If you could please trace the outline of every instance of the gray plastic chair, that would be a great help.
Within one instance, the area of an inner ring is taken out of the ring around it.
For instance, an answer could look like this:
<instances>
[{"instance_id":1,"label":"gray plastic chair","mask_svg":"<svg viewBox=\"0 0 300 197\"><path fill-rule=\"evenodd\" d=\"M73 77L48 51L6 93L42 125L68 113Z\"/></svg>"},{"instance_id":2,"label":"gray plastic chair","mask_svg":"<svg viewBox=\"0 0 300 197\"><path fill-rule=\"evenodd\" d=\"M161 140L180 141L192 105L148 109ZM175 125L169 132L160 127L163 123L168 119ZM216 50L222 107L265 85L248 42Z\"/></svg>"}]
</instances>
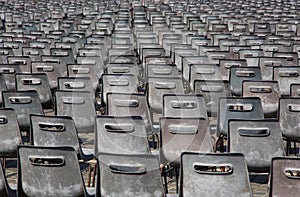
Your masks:
<instances>
[{"instance_id":1,"label":"gray plastic chair","mask_svg":"<svg viewBox=\"0 0 300 197\"><path fill-rule=\"evenodd\" d=\"M248 197L252 196L251 188L245 160L245 158L242 154L238 153L224 153L220 154L212 153L198 153L186 152L181 154L181 167L180 190L179 195L180 197L201 196L220 196L224 197L231 196L243 196Z\"/></svg>"}]
</instances>

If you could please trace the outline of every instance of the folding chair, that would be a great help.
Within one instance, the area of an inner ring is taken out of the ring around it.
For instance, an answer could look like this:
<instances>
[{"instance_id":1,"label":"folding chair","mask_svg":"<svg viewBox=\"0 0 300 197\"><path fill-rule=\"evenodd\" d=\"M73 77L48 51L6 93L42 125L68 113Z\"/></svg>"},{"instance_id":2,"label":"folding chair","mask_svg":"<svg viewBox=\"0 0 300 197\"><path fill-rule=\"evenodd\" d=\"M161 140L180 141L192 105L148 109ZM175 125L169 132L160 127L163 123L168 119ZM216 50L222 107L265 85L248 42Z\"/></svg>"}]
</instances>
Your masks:
<instances>
[{"instance_id":1,"label":"folding chair","mask_svg":"<svg viewBox=\"0 0 300 197\"><path fill-rule=\"evenodd\" d=\"M207 114L205 101L203 96L197 95L192 95L172 94L164 94L163 97L163 116L166 117L200 117L205 119L209 119Z\"/></svg>"},{"instance_id":2,"label":"folding chair","mask_svg":"<svg viewBox=\"0 0 300 197\"><path fill-rule=\"evenodd\" d=\"M195 153L187 152L181 154L181 166L180 189L179 196L183 197L194 196L252 196L252 194L245 158L242 154L238 153L224 153L220 154L212 153Z\"/></svg>"},{"instance_id":3,"label":"folding chair","mask_svg":"<svg viewBox=\"0 0 300 197\"><path fill-rule=\"evenodd\" d=\"M112 196L110 195L127 197L136 196L155 196L160 197L164 196L164 192L160 174L159 169L159 164L155 156L149 154L139 155L123 155L117 154L99 153L97 156L99 164L98 172L97 187L97 196Z\"/></svg>"},{"instance_id":4,"label":"folding chair","mask_svg":"<svg viewBox=\"0 0 300 197\"><path fill-rule=\"evenodd\" d=\"M280 196L291 197L300 192L299 174L300 168L299 161L300 163L299 158L285 157L277 157L272 159L271 173L270 182L270 196Z\"/></svg>"},{"instance_id":5,"label":"folding chair","mask_svg":"<svg viewBox=\"0 0 300 197\"><path fill-rule=\"evenodd\" d=\"M14 109L17 115L17 118L19 125L21 131L29 131L30 129L30 115L33 114L40 114L40 115L44 114L42 107L42 105L38 95L36 91L32 91L28 90L30 91L3 91L2 94L3 106L6 108L10 108Z\"/></svg>"},{"instance_id":6,"label":"folding chair","mask_svg":"<svg viewBox=\"0 0 300 197\"><path fill-rule=\"evenodd\" d=\"M47 76L46 74L22 74L18 73L20 74L16 74L16 87L17 91L31 90L35 90L38 94L42 104L43 108L51 109L53 106L53 101L50 87Z\"/></svg>"},{"instance_id":7,"label":"folding chair","mask_svg":"<svg viewBox=\"0 0 300 197\"><path fill-rule=\"evenodd\" d=\"M78 154L79 158L85 161L92 159L95 156L91 155L85 155L80 145L76 127L72 118L67 116L53 116L35 115L31 115L31 135L30 144L35 146L52 147L72 147Z\"/></svg>"},{"instance_id":8,"label":"folding chair","mask_svg":"<svg viewBox=\"0 0 300 197\"><path fill-rule=\"evenodd\" d=\"M255 172L269 172L271 166L271 162L272 158L276 157L280 157L285 155L283 141L279 123L277 120L229 120L228 139L228 148L229 152L234 153L244 153L249 172L250 171Z\"/></svg>"},{"instance_id":9,"label":"folding chair","mask_svg":"<svg viewBox=\"0 0 300 197\"><path fill-rule=\"evenodd\" d=\"M58 115L64 116L68 116L72 117L76 126L78 132L81 133L94 133L95 119L96 114L94 102L90 96L90 92L68 91L57 90L55 94L55 99L56 103L55 114Z\"/></svg>"},{"instance_id":10,"label":"folding chair","mask_svg":"<svg viewBox=\"0 0 300 197\"><path fill-rule=\"evenodd\" d=\"M76 152L72 148L54 147L47 147L19 146L18 151L18 181L18 196L87 196L77 157Z\"/></svg>"},{"instance_id":11,"label":"folding chair","mask_svg":"<svg viewBox=\"0 0 300 197\"><path fill-rule=\"evenodd\" d=\"M176 165L180 165L180 156L182 152L190 151L199 152L212 152L213 148L212 142L208 127L209 121L203 118L199 118L171 117L161 117L160 120L160 162L164 164L170 163Z\"/></svg>"}]
</instances>

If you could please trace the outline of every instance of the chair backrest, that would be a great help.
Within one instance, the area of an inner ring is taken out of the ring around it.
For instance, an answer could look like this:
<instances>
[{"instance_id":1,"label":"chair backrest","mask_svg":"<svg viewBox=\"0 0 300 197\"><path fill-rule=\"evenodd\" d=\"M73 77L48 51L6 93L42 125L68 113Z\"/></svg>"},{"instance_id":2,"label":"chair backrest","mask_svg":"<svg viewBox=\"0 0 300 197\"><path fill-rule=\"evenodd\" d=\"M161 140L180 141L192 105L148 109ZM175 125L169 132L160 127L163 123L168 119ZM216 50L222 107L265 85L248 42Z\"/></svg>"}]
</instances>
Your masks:
<instances>
[{"instance_id":1,"label":"chair backrest","mask_svg":"<svg viewBox=\"0 0 300 197\"><path fill-rule=\"evenodd\" d=\"M47 75L38 73L36 74L16 74L16 87L17 91L30 90L35 90L38 94L41 101L43 107L46 108L52 108L53 105L53 101L50 87Z\"/></svg>"},{"instance_id":2,"label":"chair backrest","mask_svg":"<svg viewBox=\"0 0 300 197\"><path fill-rule=\"evenodd\" d=\"M229 152L236 153L243 153L245 156L248 168L249 171L260 172L269 172L272 158L277 157L284 156L284 145L280 127L278 120L264 120L233 120L229 121L228 138L228 148Z\"/></svg>"},{"instance_id":3,"label":"chair backrest","mask_svg":"<svg viewBox=\"0 0 300 197\"><path fill-rule=\"evenodd\" d=\"M279 121L282 133L283 136L288 139L293 141L297 141L300 140L300 125L297 124L300 120L300 98L281 98L279 102Z\"/></svg>"},{"instance_id":4,"label":"chair backrest","mask_svg":"<svg viewBox=\"0 0 300 197\"><path fill-rule=\"evenodd\" d=\"M58 115L64 116L68 116L72 117L76 126L78 132L85 133L94 133L95 119L96 114L94 102L90 96L90 92L84 92L74 91L76 92L70 91L65 91L59 90L55 92L56 103L55 114Z\"/></svg>"},{"instance_id":5,"label":"chair backrest","mask_svg":"<svg viewBox=\"0 0 300 197\"><path fill-rule=\"evenodd\" d=\"M196 153L186 152L181 155L181 167L180 188L179 195L180 197L199 196L220 196L224 197L229 196L252 196L251 188L246 164L245 158L242 154L238 153L224 153L220 154L214 153Z\"/></svg>"},{"instance_id":6,"label":"chair backrest","mask_svg":"<svg viewBox=\"0 0 300 197\"><path fill-rule=\"evenodd\" d=\"M270 195L268 196L282 196L291 197L300 192L300 185L299 176L300 166L300 162L299 158L285 157L277 157L272 159L271 173L269 174L271 175L270 180Z\"/></svg>"},{"instance_id":7,"label":"chair backrest","mask_svg":"<svg viewBox=\"0 0 300 197\"><path fill-rule=\"evenodd\" d=\"M290 95L290 85L294 83L299 83L300 79L300 68L297 66L289 66L291 67L285 66L281 66L283 67L274 67L273 74L273 79L274 81L278 81L278 83L280 94L281 96L285 96L286 97Z\"/></svg>"},{"instance_id":8,"label":"chair backrest","mask_svg":"<svg viewBox=\"0 0 300 197\"><path fill-rule=\"evenodd\" d=\"M22 131L24 130L29 131L30 127L30 115L33 114L37 114L41 115L44 114L42 107L42 105L39 97L36 91L28 90L30 91L3 91L2 93L3 105L5 108L10 108L14 109L17 115L18 122L21 130Z\"/></svg>"},{"instance_id":9,"label":"chair backrest","mask_svg":"<svg viewBox=\"0 0 300 197\"><path fill-rule=\"evenodd\" d=\"M97 196L107 197L112 195L117 196L131 197L132 196L152 196L163 197L164 193L159 168L159 164L157 160L154 155L149 154L141 155L123 155L117 154L99 153L97 156L99 164L97 180Z\"/></svg>"},{"instance_id":10,"label":"chair backrest","mask_svg":"<svg viewBox=\"0 0 300 197\"><path fill-rule=\"evenodd\" d=\"M85 188L76 153L72 148L50 147L19 146L18 151L18 181L18 196L86 196Z\"/></svg>"},{"instance_id":11,"label":"chair backrest","mask_svg":"<svg viewBox=\"0 0 300 197\"><path fill-rule=\"evenodd\" d=\"M95 103L96 101L95 96L95 92L93 88L92 81L89 77L62 77L58 78L58 90L71 91L75 92L78 91L86 91L90 93L90 96Z\"/></svg>"},{"instance_id":12,"label":"chair backrest","mask_svg":"<svg viewBox=\"0 0 300 197\"><path fill-rule=\"evenodd\" d=\"M206 107L207 113L208 111L209 116L217 116L218 109L219 107L218 103L220 97L224 97L231 96L231 94L228 81L217 81L211 80L213 81L203 80L196 80L194 83L194 88L195 94L198 94L203 95L205 101Z\"/></svg>"},{"instance_id":13,"label":"chair backrest","mask_svg":"<svg viewBox=\"0 0 300 197\"><path fill-rule=\"evenodd\" d=\"M231 119L242 119L251 120L264 119L264 116L261 101L259 98L246 98L227 97L223 98L219 98L219 110L218 115L217 130L217 134L227 136L228 132L228 121Z\"/></svg>"},{"instance_id":14,"label":"chair backrest","mask_svg":"<svg viewBox=\"0 0 300 197\"><path fill-rule=\"evenodd\" d=\"M231 67L230 70L230 75L229 80L230 84L230 88L233 95L240 96L242 95L242 87L243 81L257 81L262 80L261 74L260 67Z\"/></svg>"},{"instance_id":15,"label":"chair backrest","mask_svg":"<svg viewBox=\"0 0 300 197\"><path fill-rule=\"evenodd\" d=\"M0 72L0 94L2 95L2 91L7 91L7 86L5 81L5 77L1 74L1 71ZM0 106L2 106L2 97L0 99ZM1 67L0 69L1 70Z\"/></svg>"},{"instance_id":16,"label":"chair backrest","mask_svg":"<svg viewBox=\"0 0 300 197\"><path fill-rule=\"evenodd\" d=\"M54 147L60 146L61 147L72 147L77 152L79 152L79 143L78 139L77 132L73 119L71 117L63 116L53 116L35 115L31 115L31 145L37 146Z\"/></svg>"},{"instance_id":17,"label":"chair backrest","mask_svg":"<svg viewBox=\"0 0 300 197\"><path fill-rule=\"evenodd\" d=\"M149 109L146 98L144 95L140 94L136 94L116 93L108 93L107 96L107 115L112 116L140 116L143 118L147 133L148 134L152 134L153 132L152 121Z\"/></svg>"},{"instance_id":18,"label":"chair backrest","mask_svg":"<svg viewBox=\"0 0 300 197\"><path fill-rule=\"evenodd\" d=\"M7 108L4 108L0 109L0 139L1 137L0 145L0 156L3 157L8 156L12 157L16 156L17 150L17 146L21 144L22 144L22 139L17 118L17 116L16 112L12 109Z\"/></svg>"},{"instance_id":19,"label":"chair backrest","mask_svg":"<svg viewBox=\"0 0 300 197\"><path fill-rule=\"evenodd\" d=\"M103 74L101 79L102 89L101 93L102 95L102 100L103 104L106 104L107 103L106 99L107 97L107 93L137 93L138 82L136 76L135 76L131 74Z\"/></svg>"},{"instance_id":20,"label":"chair backrest","mask_svg":"<svg viewBox=\"0 0 300 197\"><path fill-rule=\"evenodd\" d=\"M180 156L182 152L190 151L199 152L212 152L213 147L208 127L209 125L209 121L203 118L190 118L160 117L160 157L161 163L166 164L170 162L178 165L180 162Z\"/></svg>"},{"instance_id":21,"label":"chair backrest","mask_svg":"<svg viewBox=\"0 0 300 197\"><path fill-rule=\"evenodd\" d=\"M183 94L184 92L183 84L181 78L175 77L173 78L148 78L147 95L148 102L150 109L154 112L159 113L161 114L163 110L163 95L166 94Z\"/></svg>"},{"instance_id":22,"label":"chair backrest","mask_svg":"<svg viewBox=\"0 0 300 197\"><path fill-rule=\"evenodd\" d=\"M149 145L147 139L146 131L144 123L141 117L129 116L124 117L110 116L98 116L96 119L96 124L95 147L95 156L100 152L108 153L123 154L144 154L149 153Z\"/></svg>"},{"instance_id":23,"label":"chair backrest","mask_svg":"<svg viewBox=\"0 0 300 197\"><path fill-rule=\"evenodd\" d=\"M243 97L258 97L261 99L263 110L266 118L267 117L277 117L278 108L279 104L279 100L280 96L278 82L276 81L244 81L243 84Z\"/></svg>"},{"instance_id":24,"label":"chair backrest","mask_svg":"<svg viewBox=\"0 0 300 197\"><path fill-rule=\"evenodd\" d=\"M290 97L295 98L296 97L300 97L300 83L294 83L296 84L291 84L290 87Z\"/></svg>"},{"instance_id":25,"label":"chair backrest","mask_svg":"<svg viewBox=\"0 0 300 197\"><path fill-rule=\"evenodd\" d=\"M164 94L163 97L163 116L166 117L201 117L205 119L209 119L207 114L205 101L203 96L201 95L192 95L172 94Z\"/></svg>"}]
</instances>

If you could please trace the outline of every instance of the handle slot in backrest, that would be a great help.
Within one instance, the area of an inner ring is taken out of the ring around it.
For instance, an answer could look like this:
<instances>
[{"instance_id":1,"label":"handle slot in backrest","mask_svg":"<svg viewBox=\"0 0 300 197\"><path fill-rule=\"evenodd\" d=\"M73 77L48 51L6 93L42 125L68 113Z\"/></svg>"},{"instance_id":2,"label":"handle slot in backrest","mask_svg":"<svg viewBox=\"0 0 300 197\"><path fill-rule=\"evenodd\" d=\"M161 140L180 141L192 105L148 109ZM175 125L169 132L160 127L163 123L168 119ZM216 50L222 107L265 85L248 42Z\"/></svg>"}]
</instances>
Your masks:
<instances>
[{"instance_id":1,"label":"handle slot in backrest","mask_svg":"<svg viewBox=\"0 0 300 197\"><path fill-rule=\"evenodd\" d=\"M64 87L67 89L81 89L85 88L85 83L83 82L78 82L80 81L76 82L64 82Z\"/></svg>"},{"instance_id":2,"label":"handle slot in backrest","mask_svg":"<svg viewBox=\"0 0 300 197\"><path fill-rule=\"evenodd\" d=\"M60 156L37 156L31 155L29 156L28 157L29 162L30 160L31 165L37 166L58 167L63 166L65 165L65 161L64 157Z\"/></svg>"},{"instance_id":3,"label":"handle slot in backrest","mask_svg":"<svg viewBox=\"0 0 300 197\"><path fill-rule=\"evenodd\" d=\"M175 134L188 135L194 135L198 133L198 127L194 126L182 125L174 125L172 124L168 126L168 129L171 134Z\"/></svg>"},{"instance_id":4,"label":"handle slot in backrest","mask_svg":"<svg viewBox=\"0 0 300 197\"><path fill-rule=\"evenodd\" d=\"M292 179L300 179L300 169L298 168L288 167L284 169L284 173L287 178Z\"/></svg>"},{"instance_id":5,"label":"handle slot in backrest","mask_svg":"<svg viewBox=\"0 0 300 197\"><path fill-rule=\"evenodd\" d=\"M109 166L109 170L113 173L119 174L140 175L146 173L146 168L145 166L140 164L128 165L110 164Z\"/></svg>"},{"instance_id":6,"label":"handle slot in backrest","mask_svg":"<svg viewBox=\"0 0 300 197\"><path fill-rule=\"evenodd\" d=\"M215 74L215 69L204 69L206 68L198 69L200 68L196 69L196 73L198 74L205 75L211 75Z\"/></svg>"},{"instance_id":7,"label":"handle slot in backrest","mask_svg":"<svg viewBox=\"0 0 300 197\"><path fill-rule=\"evenodd\" d=\"M230 164L225 163L223 164L213 164L197 163L193 163L193 168L195 172L199 174L216 175L228 175L233 173L233 166Z\"/></svg>"},{"instance_id":8,"label":"handle slot in backrest","mask_svg":"<svg viewBox=\"0 0 300 197\"><path fill-rule=\"evenodd\" d=\"M237 112L248 112L253 110L253 105L251 104L244 104L238 103L240 104L227 104L227 109L228 111Z\"/></svg>"},{"instance_id":9,"label":"handle slot in backrest","mask_svg":"<svg viewBox=\"0 0 300 197\"><path fill-rule=\"evenodd\" d=\"M129 81L127 80L112 80L108 82L110 86L128 86L129 85Z\"/></svg>"},{"instance_id":10,"label":"handle slot in backrest","mask_svg":"<svg viewBox=\"0 0 300 197\"><path fill-rule=\"evenodd\" d=\"M232 63L228 62L230 63L224 63L224 65L226 69L230 69L232 67L241 67L242 66L241 63Z\"/></svg>"},{"instance_id":11,"label":"handle slot in backrest","mask_svg":"<svg viewBox=\"0 0 300 197\"><path fill-rule=\"evenodd\" d=\"M170 75L172 72L172 70L167 68L153 68L151 69L154 74L166 75Z\"/></svg>"},{"instance_id":12,"label":"handle slot in backrest","mask_svg":"<svg viewBox=\"0 0 300 197\"><path fill-rule=\"evenodd\" d=\"M72 72L75 74L89 74L90 73L90 69L88 68L72 68Z\"/></svg>"},{"instance_id":13,"label":"handle slot in backrest","mask_svg":"<svg viewBox=\"0 0 300 197\"><path fill-rule=\"evenodd\" d=\"M54 55L59 56L67 56L70 54L66 51L54 51Z\"/></svg>"},{"instance_id":14,"label":"handle slot in backrest","mask_svg":"<svg viewBox=\"0 0 300 197\"><path fill-rule=\"evenodd\" d=\"M114 67L110 69L112 70L111 71L114 73L129 73L130 69L129 67Z\"/></svg>"},{"instance_id":15,"label":"handle slot in backrest","mask_svg":"<svg viewBox=\"0 0 300 197\"><path fill-rule=\"evenodd\" d=\"M272 87L270 86L250 86L250 88L249 88L251 93L272 93Z\"/></svg>"},{"instance_id":16,"label":"handle slot in backrest","mask_svg":"<svg viewBox=\"0 0 300 197\"><path fill-rule=\"evenodd\" d=\"M32 102L32 98L31 97L23 96L11 96L13 97L9 97L9 99L8 99L10 103L15 104L28 104Z\"/></svg>"},{"instance_id":17,"label":"handle slot in backrest","mask_svg":"<svg viewBox=\"0 0 300 197\"><path fill-rule=\"evenodd\" d=\"M104 126L107 132L116 133L130 133L134 132L135 128L134 125L130 124L105 124Z\"/></svg>"},{"instance_id":18,"label":"handle slot in backrest","mask_svg":"<svg viewBox=\"0 0 300 197\"><path fill-rule=\"evenodd\" d=\"M172 108L179 109L193 109L197 107L197 103L194 101L171 101L171 104Z\"/></svg>"},{"instance_id":19,"label":"handle slot in backrest","mask_svg":"<svg viewBox=\"0 0 300 197\"><path fill-rule=\"evenodd\" d=\"M6 116L0 116L0 124L6 124L8 121Z\"/></svg>"},{"instance_id":20,"label":"handle slot in backrest","mask_svg":"<svg viewBox=\"0 0 300 197\"><path fill-rule=\"evenodd\" d=\"M83 104L85 103L85 99L82 97L62 97L62 100L64 104Z\"/></svg>"},{"instance_id":21,"label":"handle slot in backrest","mask_svg":"<svg viewBox=\"0 0 300 197\"><path fill-rule=\"evenodd\" d=\"M42 81L41 79L37 78L25 78L21 79L22 84L25 85L41 85Z\"/></svg>"},{"instance_id":22,"label":"handle slot in backrest","mask_svg":"<svg viewBox=\"0 0 300 197\"><path fill-rule=\"evenodd\" d=\"M204 92L222 92L224 91L224 87L220 85L202 85L201 87L201 91Z\"/></svg>"},{"instance_id":23,"label":"handle slot in backrest","mask_svg":"<svg viewBox=\"0 0 300 197\"><path fill-rule=\"evenodd\" d=\"M245 53L244 56L244 58L254 58L259 56L258 53Z\"/></svg>"},{"instance_id":24,"label":"handle slot in backrest","mask_svg":"<svg viewBox=\"0 0 300 197\"><path fill-rule=\"evenodd\" d=\"M174 83L168 83L158 82L156 83L155 83L154 87L157 89L175 89L176 88L176 84Z\"/></svg>"},{"instance_id":25,"label":"handle slot in backrest","mask_svg":"<svg viewBox=\"0 0 300 197\"><path fill-rule=\"evenodd\" d=\"M288 111L293 112L300 112L300 104L289 104L287 105Z\"/></svg>"},{"instance_id":26,"label":"handle slot in backrest","mask_svg":"<svg viewBox=\"0 0 300 197\"><path fill-rule=\"evenodd\" d=\"M63 124L57 123L53 123L39 122L38 125L41 130L55 132L61 132L65 131L65 125Z\"/></svg>"},{"instance_id":27,"label":"handle slot in backrest","mask_svg":"<svg viewBox=\"0 0 300 197\"><path fill-rule=\"evenodd\" d=\"M264 65L267 66L271 67L276 66L282 66L282 62L281 61L277 61L272 60L268 61L264 61Z\"/></svg>"},{"instance_id":28,"label":"handle slot in backrest","mask_svg":"<svg viewBox=\"0 0 300 197\"><path fill-rule=\"evenodd\" d=\"M280 71L279 74L280 77L298 77L299 76L299 72L297 71Z\"/></svg>"},{"instance_id":29,"label":"handle slot in backrest","mask_svg":"<svg viewBox=\"0 0 300 197\"><path fill-rule=\"evenodd\" d=\"M238 77L255 77L256 76L254 71L239 70L235 72L235 75Z\"/></svg>"},{"instance_id":30,"label":"handle slot in backrest","mask_svg":"<svg viewBox=\"0 0 300 197\"><path fill-rule=\"evenodd\" d=\"M258 128L239 128L238 131L240 136L245 137L266 137L270 135L270 129L268 128L260 128L256 127Z\"/></svg>"},{"instance_id":31,"label":"handle slot in backrest","mask_svg":"<svg viewBox=\"0 0 300 197\"><path fill-rule=\"evenodd\" d=\"M114 105L118 107L138 107L139 105L139 101L135 99L128 100L116 99L114 101Z\"/></svg>"},{"instance_id":32,"label":"handle slot in backrest","mask_svg":"<svg viewBox=\"0 0 300 197\"><path fill-rule=\"evenodd\" d=\"M15 73L15 69L13 68L0 68L0 73L5 74Z\"/></svg>"},{"instance_id":33,"label":"handle slot in backrest","mask_svg":"<svg viewBox=\"0 0 300 197\"><path fill-rule=\"evenodd\" d=\"M54 71L54 67L52 66L38 66L36 67L37 71L42 72L50 72Z\"/></svg>"}]
</instances>

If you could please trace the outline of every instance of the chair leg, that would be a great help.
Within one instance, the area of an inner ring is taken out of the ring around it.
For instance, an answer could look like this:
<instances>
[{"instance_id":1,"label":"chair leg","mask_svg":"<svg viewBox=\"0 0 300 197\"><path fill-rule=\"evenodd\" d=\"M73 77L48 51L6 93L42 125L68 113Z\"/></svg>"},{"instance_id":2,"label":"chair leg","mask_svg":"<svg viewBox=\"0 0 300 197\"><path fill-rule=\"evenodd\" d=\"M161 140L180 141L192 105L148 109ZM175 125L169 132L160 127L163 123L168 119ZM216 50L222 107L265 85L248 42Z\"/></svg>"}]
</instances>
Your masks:
<instances>
[{"instance_id":1,"label":"chair leg","mask_svg":"<svg viewBox=\"0 0 300 197\"><path fill-rule=\"evenodd\" d=\"M168 166L162 166L161 168L161 172L163 176L165 189L165 192L167 195L168 191L168 185L166 173L166 167Z\"/></svg>"},{"instance_id":2,"label":"chair leg","mask_svg":"<svg viewBox=\"0 0 300 197\"><path fill-rule=\"evenodd\" d=\"M88 181L87 186L90 187L91 183L91 176L92 170L92 166L91 165L93 164L89 164L89 170Z\"/></svg>"},{"instance_id":3,"label":"chair leg","mask_svg":"<svg viewBox=\"0 0 300 197\"><path fill-rule=\"evenodd\" d=\"M97 164L98 163L95 163L93 173L94 171L93 176L92 183L92 187L95 187L95 182L97 171L97 167L98 169Z\"/></svg>"},{"instance_id":4,"label":"chair leg","mask_svg":"<svg viewBox=\"0 0 300 197\"><path fill-rule=\"evenodd\" d=\"M178 195L178 188L179 190L178 185L178 181L179 183L178 178L179 178L178 175L178 170L177 166L174 166L175 173L176 185L176 192Z\"/></svg>"},{"instance_id":5,"label":"chair leg","mask_svg":"<svg viewBox=\"0 0 300 197\"><path fill-rule=\"evenodd\" d=\"M290 155L289 154L289 152L291 144L289 140L287 140L286 145L286 156Z\"/></svg>"}]
</instances>

